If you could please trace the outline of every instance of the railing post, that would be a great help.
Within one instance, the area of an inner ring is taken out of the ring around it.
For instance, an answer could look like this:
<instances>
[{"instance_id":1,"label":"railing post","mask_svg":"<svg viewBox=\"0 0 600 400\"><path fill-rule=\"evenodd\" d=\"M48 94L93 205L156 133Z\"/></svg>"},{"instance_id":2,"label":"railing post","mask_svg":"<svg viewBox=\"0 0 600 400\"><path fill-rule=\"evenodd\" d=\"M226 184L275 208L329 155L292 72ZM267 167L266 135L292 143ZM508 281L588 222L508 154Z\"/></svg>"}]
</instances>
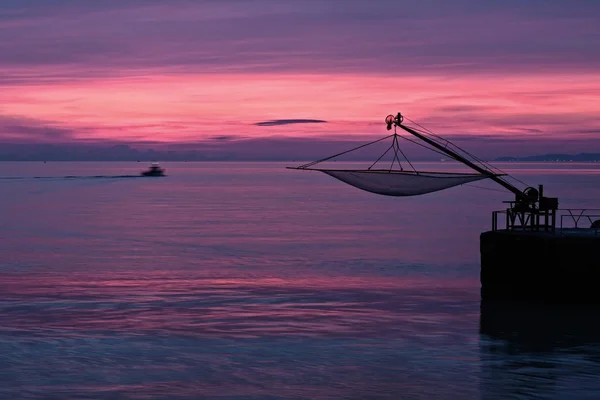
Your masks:
<instances>
[{"instance_id":1,"label":"railing post","mask_svg":"<svg viewBox=\"0 0 600 400\"><path fill-rule=\"evenodd\" d=\"M600 236L600 214L592 214L591 212L595 210L583 209L577 216L573 213L582 209L553 209L553 208L538 210L515 210L512 208L507 208L503 210L492 211L492 231L504 230L509 231L520 230L534 232L538 232L542 231L555 233L558 229L561 235L564 234L563 230L572 228L570 227L565 227L564 218L570 219L573 229L589 229L590 233L593 229L595 235ZM589 228L584 227L579 228L579 222L582 218L592 224ZM505 228L500 227L499 216L500 213L505 213ZM594 221L593 218L598 218L598 227L593 225ZM562 210L562 214L557 212ZM585 213L590 211L590 215ZM556 221L558 217L561 221ZM561 224L557 227L557 223Z\"/></svg>"}]
</instances>

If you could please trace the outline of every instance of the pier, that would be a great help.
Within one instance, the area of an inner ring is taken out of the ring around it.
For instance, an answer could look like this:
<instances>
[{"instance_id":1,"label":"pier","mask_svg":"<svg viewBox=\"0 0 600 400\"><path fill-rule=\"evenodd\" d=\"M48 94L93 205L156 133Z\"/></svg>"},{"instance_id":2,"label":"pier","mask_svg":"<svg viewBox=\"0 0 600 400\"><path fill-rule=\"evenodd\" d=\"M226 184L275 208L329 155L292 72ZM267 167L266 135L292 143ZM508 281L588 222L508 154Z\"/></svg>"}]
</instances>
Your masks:
<instances>
[{"instance_id":1,"label":"pier","mask_svg":"<svg viewBox=\"0 0 600 400\"><path fill-rule=\"evenodd\" d=\"M492 230L480 235L481 271L480 277L482 301L509 301L564 304L575 303L600 303L600 209L558 209L558 201L546 200L540 195L540 206L533 209L520 209L511 202L510 207L505 210L492 212Z\"/></svg>"},{"instance_id":2,"label":"pier","mask_svg":"<svg viewBox=\"0 0 600 400\"><path fill-rule=\"evenodd\" d=\"M600 303L600 227L600 210L577 209L559 209L558 197L545 197L543 184L536 188L512 176L408 118L410 125L406 124L404 116L400 112L386 116L385 120L387 131L393 130L393 134L372 141L319 160L314 161L289 169L319 171L359 189L376 194L399 197L421 195L483 179L490 179L514 195L514 200L508 201L505 210L492 212L492 230L480 234L481 270L480 276L482 301L532 301L546 303ZM399 139L404 139L471 168L476 173L459 173L436 171L418 171L400 148ZM393 140L391 146L367 169L338 169L314 167L318 164L380 142L387 139ZM392 165L385 169L373 168L390 150L393 155ZM404 157L411 170L402 168L400 156ZM398 129L412 136L398 135ZM399 169L393 169L396 162Z\"/></svg>"}]
</instances>

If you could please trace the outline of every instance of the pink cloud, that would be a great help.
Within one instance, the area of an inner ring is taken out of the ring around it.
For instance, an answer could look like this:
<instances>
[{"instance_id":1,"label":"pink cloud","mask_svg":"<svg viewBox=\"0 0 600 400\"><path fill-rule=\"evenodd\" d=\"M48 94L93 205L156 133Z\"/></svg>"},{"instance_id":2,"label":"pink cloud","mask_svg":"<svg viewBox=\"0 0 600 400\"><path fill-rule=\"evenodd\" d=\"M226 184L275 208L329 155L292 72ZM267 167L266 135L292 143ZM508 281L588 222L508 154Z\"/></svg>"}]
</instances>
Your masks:
<instances>
[{"instance_id":1,"label":"pink cloud","mask_svg":"<svg viewBox=\"0 0 600 400\"><path fill-rule=\"evenodd\" d=\"M27 3L8 1L0 5L0 53L0 113L6 118L24 120L63 131L61 138L122 141L195 142L217 136L270 137L373 137L385 134L382 122L386 114L400 111L443 135L494 135L507 138L557 140L564 138L592 141L600 128L597 107L600 97L600 62L595 14L600 8L586 1L568 8L546 1L544 7L510 1L494 4L434 1L415 4L348 0L342 8L336 1L304 2L259 0L250 7L243 1L162 2L147 1L87 3L31 1ZM257 122L282 119L327 120L328 124L296 124L257 126ZM20 129L20 139L40 140L40 130ZM3 139L15 138L15 127L5 123L0 129Z\"/></svg>"},{"instance_id":2,"label":"pink cloud","mask_svg":"<svg viewBox=\"0 0 600 400\"><path fill-rule=\"evenodd\" d=\"M566 134L579 135L600 129L595 100L600 96L600 75L587 74L575 77L543 76L468 77L449 79L439 76L374 76L352 75L215 74L211 75L155 75L126 79L92 79L81 82L14 87L6 88L0 95L4 114L54 122L72 130L75 138L100 138L130 140L187 141L201 140L211 136L233 134L251 137L278 136L304 136L379 135L385 133L383 119L389 113L400 111L442 134L479 134L518 135L529 134L547 137ZM257 122L281 119L325 119L327 124L296 124L273 126L257 126Z\"/></svg>"}]
</instances>

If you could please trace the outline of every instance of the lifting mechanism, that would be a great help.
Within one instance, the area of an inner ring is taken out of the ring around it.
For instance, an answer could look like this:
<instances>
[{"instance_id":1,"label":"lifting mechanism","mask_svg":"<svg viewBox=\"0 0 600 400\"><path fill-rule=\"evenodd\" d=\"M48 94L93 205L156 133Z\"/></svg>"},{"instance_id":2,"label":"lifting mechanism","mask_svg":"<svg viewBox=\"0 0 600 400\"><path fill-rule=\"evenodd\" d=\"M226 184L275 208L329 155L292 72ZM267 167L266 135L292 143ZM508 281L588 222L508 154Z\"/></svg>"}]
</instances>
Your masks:
<instances>
[{"instance_id":1,"label":"lifting mechanism","mask_svg":"<svg viewBox=\"0 0 600 400\"><path fill-rule=\"evenodd\" d=\"M377 194L392 196L410 196L424 194L483 179L490 179L515 195L515 200L504 202L509 204L506 212L506 230L554 231L556 226L556 212L558 208L558 199L543 196L543 184L537 189L527 185L436 134L416 123L407 119L415 126L409 126L404 122L405 118L401 113L386 116L387 130L395 129L393 134L334 155L296 167L287 167L291 169L320 171L357 188ZM473 169L476 173L461 173L418 171L408 159L400 147L399 137L455 160ZM331 169L314 167L320 163L382 141L392 138L392 145L367 169ZM391 166L387 169L376 169L372 168L391 150L393 150L393 158ZM420 140L422 143L397 133L397 127ZM401 164L399 154L407 161L412 170L405 170ZM497 219L498 212L493 213L493 231L498 229ZM527 186L522 190L510 182L508 178ZM393 169L396 162L399 168Z\"/></svg>"},{"instance_id":2,"label":"lifting mechanism","mask_svg":"<svg viewBox=\"0 0 600 400\"><path fill-rule=\"evenodd\" d=\"M411 134L452 158L464 164L489 178L513 193L515 197L515 201L507 201L509 207L506 211L506 226L508 230L520 229L554 231L556 227L556 212L558 208L558 198L548 197L543 196L543 185L539 185L539 189L529 186L522 190L507 181L502 174L496 174L488 163L483 162L467 152L459 148L464 153L479 161L475 163L458 153L452 150L452 146L444 145L450 142L433 134L425 135L410 127L403 124L404 118L400 112L395 116L390 114L386 118L387 130L398 127ZM497 226L496 214L494 216L494 231ZM435 140L436 137L442 140Z\"/></svg>"}]
</instances>

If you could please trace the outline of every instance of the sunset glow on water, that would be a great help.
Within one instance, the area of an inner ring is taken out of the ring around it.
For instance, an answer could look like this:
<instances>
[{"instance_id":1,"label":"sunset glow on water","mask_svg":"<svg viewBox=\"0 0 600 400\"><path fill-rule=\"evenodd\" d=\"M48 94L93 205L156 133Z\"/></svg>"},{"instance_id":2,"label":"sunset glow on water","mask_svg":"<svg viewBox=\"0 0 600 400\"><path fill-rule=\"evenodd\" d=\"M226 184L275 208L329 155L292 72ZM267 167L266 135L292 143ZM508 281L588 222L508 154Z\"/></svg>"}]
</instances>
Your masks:
<instances>
[{"instance_id":1,"label":"sunset glow on water","mask_svg":"<svg viewBox=\"0 0 600 400\"><path fill-rule=\"evenodd\" d=\"M346 398L446 398L449 391L462 398L504 398L518 392L535 399L534 394L548 393L547 398L568 398L567 394L587 395L599 389L594 375L600 371L593 355L600 351L593 332L578 332L576 325L521 344L529 329L526 325L499 327L514 333L509 341L500 332L480 333L478 234L490 227L490 214L507 197L504 193L465 186L423 196L394 199L362 192L320 173L284 170L284 163L165 163L169 176L158 179L60 179L65 170L80 176L128 174L138 172L139 163L1 163L3 175L25 179L0 181L7 195L1 201L5 237L0 245L0 317L0 394L6 398ZM504 167L522 179L539 181L569 204L592 205L600 172L594 165L555 166L541 164ZM420 165L421 169L441 168L440 164ZM43 175L56 178L42 180L29 178ZM596 318L592 310L580 319ZM590 355L587 361L580 358L580 351ZM544 377L550 367L554 377Z\"/></svg>"}]
</instances>

